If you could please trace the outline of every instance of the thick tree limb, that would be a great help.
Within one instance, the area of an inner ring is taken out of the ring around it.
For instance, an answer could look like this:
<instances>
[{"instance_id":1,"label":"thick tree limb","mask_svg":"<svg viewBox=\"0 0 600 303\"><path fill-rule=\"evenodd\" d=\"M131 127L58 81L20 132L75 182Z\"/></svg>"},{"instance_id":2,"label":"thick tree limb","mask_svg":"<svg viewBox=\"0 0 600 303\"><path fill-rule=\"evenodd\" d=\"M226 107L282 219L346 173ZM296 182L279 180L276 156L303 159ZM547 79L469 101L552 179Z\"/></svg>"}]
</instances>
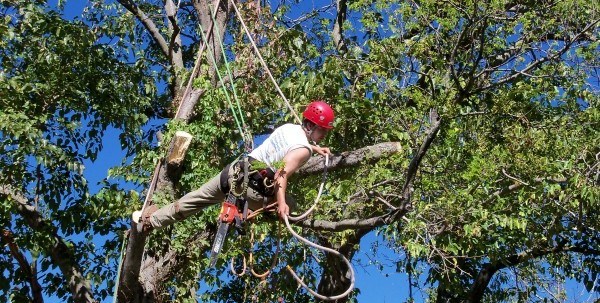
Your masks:
<instances>
[{"instance_id":1,"label":"thick tree limb","mask_svg":"<svg viewBox=\"0 0 600 303\"><path fill-rule=\"evenodd\" d=\"M470 291L468 302L474 303L477 302L481 302L484 293L487 288L487 286L495 273L500 270L505 268L514 266L532 259L551 254L569 252L574 252L586 255L593 255L600 256L600 250L591 249L586 247L576 246L565 246L564 244L560 244L555 247L542 249L533 249L525 251L521 253L509 256L505 259L492 263L485 264L475 279Z\"/></svg>"},{"instance_id":2,"label":"thick tree limb","mask_svg":"<svg viewBox=\"0 0 600 303\"><path fill-rule=\"evenodd\" d=\"M139 301L139 298L143 296L138 280L141 261L143 255L146 236L139 231L136 223L132 221L130 226L134 227L128 231L127 237L129 238L125 252L125 256L122 261L122 267L120 275L120 282L118 286L118 302L134 302Z\"/></svg>"},{"instance_id":3,"label":"thick tree limb","mask_svg":"<svg viewBox=\"0 0 600 303\"><path fill-rule=\"evenodd\" d=\"M387 142L369 146L357 150L345 152L338 155L334 155L330 157L328 170L333 170L365 163L365 162L376 161L380 159L402 151L402 148L399 142ZM320 172L323 170L324 162L324 156L314 156L303 166L300 169L297 173L301 175L306 174L312 174Z\"/></svg>"},{"instance_id":4,"label":"thick tree limb","mask_svg":"<svg viewBox=\"0 0 600 303\"><path fill-rule=\"evenodd\" d=\"M141 232L142 228L142 224L137 224L132 221L130 230L128 236L129 240L127 244L126 252L126 256L123 260L121 276L121 282L118 288L118 298L119 302L135 302L140 300L144 297L159 295L154 292L146 292L142 291L142 286L139 282L139 277L144 251L145 242L147 235ZM167 161L160 161L155 168L152 178L151 186L148 191L146 200L143 207L149 207L152 203L150 198L157 189L164 193L173 194L174 180L178 179L181 173L180 168L176 165L169 165ZM166 155L166 159L183 158L187 151L187 147L183 148L171 148L168 155ZM178 137L173 137L172 147L177 146Z\"/></svg>"},{"instance_id":5,"label":"thick tree limb","mask_svg":"<svg viewBox=\"0 0 600 303\"><path fill-rule=\"evenodd\" d=\"M14 259L17 261L22 270L26 275L28 280L31 287L31 291L33 300L33 303L44 303L42 292L42 288L37 279L36 274L34 270L29 264L24 254L20 250L18 246L14 241L14 238L9 230L4 230L0 233L0 237L3 243L9 247L9 250Z\"/></svg>"},{"instance_id":6,"label":"thick tree limb","mask_svg":"<svg viewBox=\"0 0 600 303\"><path fill-rule=\"evenodd\" d=\"M411 161L407 170L405 179L405 183L403 187L403 203L402 208L406 207L406 203L410 203L410 196L412 192L413 183L420 164L422 160L436 136L439 131L441 124L441 120L436 110L432 109L429 117L431 125L426 132L426 137L419 149L414 156Z\"/></svg>"},{"instance_id":7,"label":"thick tree limb","mask_svg":"<svg viewBox=\"0 0 600 303\"><path fill-rule=\"evenodd\" d=\"M151 19L131 0L117 0L120 4L133 14L142 24L158 45L162 51L166 58L169 58L169 44L161 34L159 30Z\"/></svg>"},{"instance_id":8,"label":"thick tree limb","mask_svg":"<svg viewBox=\"0 0 600 303\"><path fill-rule=\"evenodd\" d=\"M161 290L160 285L163 285L182 269L189 265L188 253L179 253L172 249L171 249L152 258L146 258L142 263L140 273L140 280L145 293L149 296L161 296L156 292ZM212 228L208 228L205 230L196 234L188 241L189 245L188 248L191 249L204 251L210 249L210 244L206 246L200 244L202 239L212 239L216 230L216 225Z\"/></svg>"},{"instance_id":9,"label":"thick tree limb","mask_svg":"<svg viewBox=\"0 0 600 303\"><path fill-rule=\"evenodd\" d=\"M332 37L335 45L339 53L340 52L344 52L347 50L347 46L344 40L343 29L343 25L346 20L347 14L347 0L337 0L337 14L332 33Z\"/></svg>"},{"instance_id":10,"label":"thick tree limb","mask_svg":"<svg viewBox=\"0 0 600 303\"><path fill-rule=\"evenodd\" d=\"M372 229L390 224L397 218L405 214L408 210L402 210L398 209L383 215L364 219L349 219L341 220L336 222L323 220L317 220L309 219L304 221L293 223L296 225L316 230L327 231L333 231L337 232L345 230L366 229Z\"/></svg>"},{"instance_id":11,"label":"thick tree limb","mask_svg":"<svg viewBox=\"0 0 600 303\"><path fill-rule=\"evenodd\" d=\"M78 262L74 257L73 251L59 235L55 226L51 223L45 220L39 212L32 206L28 202L26 197L17 190L7 185L0 185L0 195L7 196L14 204L18 212L25 220L32 229L51 235L54 244L50 247L44 247L45 252L51 257L53 263L57 265L66 279L72 294L73 302L95 302L92 295L90 284L78 267Z\"/></svg>"},{"instance_id":12,"label":"thick tree limb","mask_svg":"<svg viewBox=\"0 0 600 303\"><path fill-rule=\"evenodd\" d=\"M213 1L213 6L209 5L210 1L198 0L194 0L193 5L197 13L202 27L205 31L205 35L208 40L207 59L210 56L214 56L214 63L212 59L207 60L210 67L209 73L213 85L216 86L217 82L216 65L218 65L222 59L221 54L221 46L225 33L225 27L230 7L229 2L217 0ZM213 25L213 15L210 13L214 14L214 19L217 23Z\"/></svg>"}]
</instances>

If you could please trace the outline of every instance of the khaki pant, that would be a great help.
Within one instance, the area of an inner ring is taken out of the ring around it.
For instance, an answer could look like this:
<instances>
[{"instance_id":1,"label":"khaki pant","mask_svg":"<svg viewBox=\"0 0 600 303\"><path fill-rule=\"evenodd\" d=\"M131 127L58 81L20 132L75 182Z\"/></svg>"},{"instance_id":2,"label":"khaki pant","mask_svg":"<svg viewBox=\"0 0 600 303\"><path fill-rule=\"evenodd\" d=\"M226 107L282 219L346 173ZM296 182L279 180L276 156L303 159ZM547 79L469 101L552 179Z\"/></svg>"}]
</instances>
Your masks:
<instances>
[{"instance_id":1,"label":"khaki pant","mask_svg":"<svg viewBox=\"0 0 600 303\"><path fill-rule=\"evenodd\" d=\"M222 203L225 199L225 195L222 190L220 182L220 172L198 189L187 194L175 202L161 208L154 212L150 218L150 222L155 229L159 229L166 226L186 218L197 213L203 209L209 206ZM245 197L248 203L248 209L255 210L273 202L274 196L264 196L248 186ZM292 211L295 208L296 204L293 198L286 194L286 201ZM228 176L228 182L230 189L233 178L233 169L234 165L229 165ZM241 193L241 184L234 190Z\"/></svg>"}]
</instances>

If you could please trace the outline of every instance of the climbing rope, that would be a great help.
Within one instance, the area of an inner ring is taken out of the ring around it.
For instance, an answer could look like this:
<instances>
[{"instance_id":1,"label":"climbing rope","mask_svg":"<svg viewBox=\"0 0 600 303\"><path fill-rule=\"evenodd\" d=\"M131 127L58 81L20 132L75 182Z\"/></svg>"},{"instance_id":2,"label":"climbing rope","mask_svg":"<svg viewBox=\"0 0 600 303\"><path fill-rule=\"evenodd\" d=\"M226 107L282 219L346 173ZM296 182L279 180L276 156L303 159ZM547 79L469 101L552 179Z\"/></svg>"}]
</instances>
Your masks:
<instances>
[{"instance_id":1,"label":"climbing rope","mask_svg":"<svg viewBox=\"0 0 600 303\"><path fill-rule=\"evenodd\" d=\"M264 280L270 274L272 270L277 264L281 243L281 229L279 223L278 225L278 233L277 237L278 237L276 250L274 256L273 256L270 268L261 274L257 273L254 269L254 263L252 251L251 251L249 256L250 270L253 276Z\"/></svg>"},{"instance_id":2,"label":"climbing rope","mask_svg":"<svg viewBox=\"0 0 600 303\"><path fill-rule=\"evenodd\" d=\"M288 216L284 216L284 221L288 229L293 236L305 244L317 249L330 253L339 257L342 259L348 268L350 275L350 284L348 288L341 294L333 296L325 296L320 294L313 290L309 287L304 282L295 272L288 264L286 268L292 275L301 286L314 296L322 300L332 301L346 297L349 293L353 290L355 282L355 274L353 268L351 264L346 257L337 251L329 248L318 245L303 237L297 234L291 227L288 218Z\"/></svg>"},{"instance_id":3,"label":"climbing rope","mask_svg":"<svg viewBox=\"0 0 600 303\"><path fill-rule=\"evenodd\" d=\"M223 78L217 66L215 55L211 52L209 52L216 72L225 94L226 100L232 112L237 128L245 142L249 138L245 134L244 130L237 117L238 114L240 115L240 121L243 115L240 113L236 113L235 108L232 103L231 98L227 89ZM200 32L203 39L206 39L201 24L200 27ZM224 57L224 61L227 62L226 58Z\"/></svg>"},{"instance_id":4,"label":"climbing rope","mask_svg":"<svg viewBox=\"0 0 600 303\"><path fill-rule=\"evenodd\" d=\"M243 114L239 100L235 87L233 74L229 65L225 51L225 48L222 42L220 33L217 26L215 30L220 46L225 67L230 80L229 83L231 84L233 96L237 106L237 112L232 102L226 87L225 82L217 66L215 55L214 53L210 53L213 64L214 67L225 94L228 105L229 106L243 141L245 149L245 153L248 153L254 149L253 141L253 137L248 128L243 117ZM212 24L217 23L211 8ZM204 40L204 32L201 25L199 25L201 34ZM238 114L239 116L239 122L238 119Z\"/></svg>"},{"instance_id":5,"label":"climbing rope","mask_svg":"<svg viewBox=\"0 0 600 303\"><path fill-rule=\"evenodd\" d=\"M273 84L286 105L298 123L298 124L302 124L300 119L281 90L279 86L273 76L269 68L263 58L251 35L250 31L249 31L239 10L234 0L231 0L231 3L242 26L258 58Z\"/></svg>"},{"instance_id":6,"label":"climbing rope","mask_svg":"<svg viewBox=\"0 0 600 303\"><path fill-rule=\"evenodd\" d=\"M299 216L294 217L292 216L284 216L284 221L288 229L293 236L302 242L312 247L335 255L341 258L346 264L349 270L351 283L346 291L339 295L333 296L325 296L320 294L308 287L289 265L286 268L301 286L314 296L322 300L326 300L330 301L339 299L345 297L353 290L355 281L355 274L352 266L345 256L335 250L321 246L297 234L291 227L289 221L297 222L298 221L303 220L313 212L319 201L326 181L327 171L329 164L329 155L325 154L325 162L323 175L317 196L312 206L306 212Z\"/></svg>"},{"instance_id":7,"label":"climbing rope","mask_svg":"<svg viewBox=\"0 0 600 303\"><path fill-rule=\"evenodd\" d=\"M297 222L303 220L314 211L320 199L327 177L327 171L329 164L329 155L325 153L325 161L324 170L322 175L322 179L317 196L314 203L313 204L306 212L301 215L297 216L288 216L291 222Z\"/></svg>"},{"instance_id":8,"label":"climbing rope","mask_svg":"<svg viewBox=\"0 0 600 303\"><path fill-rule=\"evenodd\" d=\"M223 42L218 26L215 29L216 37L219 42L222 55L225 65L227 73L229 77L234 99L236 102L237 108L242 122L242 126L246 129L246 125L243 116L242 111L237 93L235 87L235 80L231 71L227 57L225 52L225 48ZM211 13L212 21L211 25L213 25L217 22L215 17L216 13L216 9L214 14L212 14L212 8L209 7Z\"/></svg>"},{"instance_id":9,"label":"climbing rope","mask_svg":"<svg viewBox=\"0 0 600 303\"><path fill-rule=\"evenodd\" d=\"M125 245L128 234L126 232L123 238L121 249L119 260L118 262L119 262L117 273L116 283L114 288L113 299L113 303L117 303L118 295L118 288L120 281L120 275L122 268L122 264L123 260L124 252L126 245Z\"/></svg>"},{"instance_id":10,"label":"climbing rope","mask_svg":"<svg viewBox=\"0 0 600 303\"><path fill-rule=\"evenodd\" d=\"M230 270L232 273L233 274L239 277L243 276L246 272L247 266L246 259L245 255L242 255L243 260L242 267L242 271L238 273L235 269L234 260L235 262L234 257L231 258L230 265Z\"/></svg>"}]
</instances>

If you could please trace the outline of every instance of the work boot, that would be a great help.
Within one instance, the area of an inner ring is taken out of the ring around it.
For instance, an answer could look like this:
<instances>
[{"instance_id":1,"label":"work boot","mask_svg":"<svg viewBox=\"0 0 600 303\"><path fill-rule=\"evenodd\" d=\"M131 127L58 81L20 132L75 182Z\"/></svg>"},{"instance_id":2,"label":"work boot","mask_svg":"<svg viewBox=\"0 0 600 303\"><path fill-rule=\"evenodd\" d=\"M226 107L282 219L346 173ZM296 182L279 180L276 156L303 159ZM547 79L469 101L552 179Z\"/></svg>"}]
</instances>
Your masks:
<instances>
[{"instance_id":1,"label":"work boot","mask_svg":"<svg viewBox=\"0 0 600 303\"><path fill-rule=\"evenodd\" d=\"M132 216L134 222L143 224L142 225L142 233L147 234L149 234L154 228L151 223L150 219L153 213L157 211L158 209L157 205L152 204L144 208L143 212L141 211L135 211Z\"/></svg>"}]
</instances>

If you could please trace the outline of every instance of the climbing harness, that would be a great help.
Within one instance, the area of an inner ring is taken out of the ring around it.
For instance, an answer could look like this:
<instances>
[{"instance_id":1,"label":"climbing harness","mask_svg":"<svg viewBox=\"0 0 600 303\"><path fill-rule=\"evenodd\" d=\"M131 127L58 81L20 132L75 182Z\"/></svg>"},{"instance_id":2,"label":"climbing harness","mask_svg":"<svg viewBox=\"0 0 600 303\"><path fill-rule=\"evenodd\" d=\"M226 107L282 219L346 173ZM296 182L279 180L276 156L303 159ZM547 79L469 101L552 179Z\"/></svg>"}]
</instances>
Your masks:
<instances>
[{"instance_id":1,"label":"climbing harness","mask_svg":"<svg viewBox=\"0 0 600 303\"><path fill-rule=\"evenodd\" d=\"M245 223L248 218L248 204L245 197L249 186L264 196L272 196L274 193L274 186L273 182L274 172L267 168L263 169L252 169L252 163L256 163L256 160L245 155L242 159L234 162L233 167L227 166L221 173L220 181L222 190L226 197L219 215L217 233L211 250L210 263L211 268L216 264L217 257L221 250L227 235L230 225L235 225L238 234L244 234ZM230 169L232 177L230 182L229 178Z\"/></svg>"}]
</instances>

